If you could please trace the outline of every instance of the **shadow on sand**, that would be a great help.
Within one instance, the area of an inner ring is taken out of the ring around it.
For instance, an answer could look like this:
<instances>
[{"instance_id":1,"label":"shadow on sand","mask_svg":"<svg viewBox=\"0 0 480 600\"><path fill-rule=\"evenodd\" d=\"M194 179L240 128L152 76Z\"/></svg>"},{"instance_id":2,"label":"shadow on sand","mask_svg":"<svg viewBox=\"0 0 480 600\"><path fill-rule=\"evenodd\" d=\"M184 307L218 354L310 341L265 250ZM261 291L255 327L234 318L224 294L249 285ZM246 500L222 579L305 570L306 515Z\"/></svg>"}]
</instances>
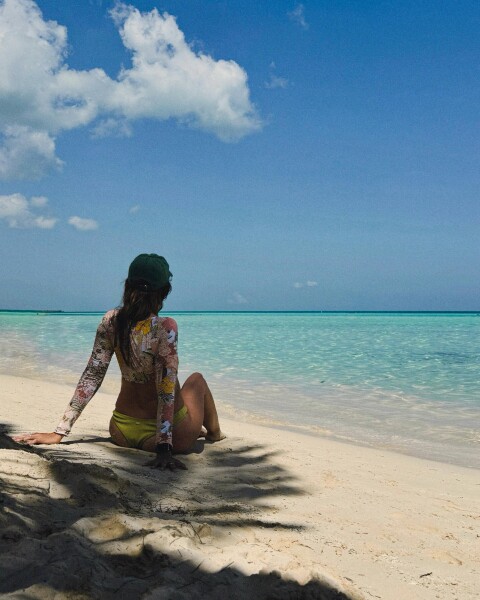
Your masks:
<instances>
[{"instance_id":1,"label":"shadow on sand","mask_svg":"<svg viewBox=\"0 0 480 600\"><path fill-rule=\"evenodd\" d=\"M160 598L170 600L205 598L210 600L293 599L347 600L347 595L316 579L302 585L294 581L286 581L276 572L245 575L231 562L216 569L204 564L202 544L215 528L220 528L224 535L231 535L233 525L298 529L299 525L261 520L261 513L272 496L298 495L302 493L286 470L271 461L272 456L260 446L232 452L218 447L209 459L220 475L204 484L209 486L208 502L196 500L196 489L202 480L201 465L193 465L188 472L163 473L152 471L138 479L139 467L147 456L137 452L122 452L121 469L88 462L83 455L73 453L68 449L29 448L16 443L7 436L7 426L0 427L0 491L0 595L22 599L45 598L100 598L111 599ZM105 446L105 450L115 458L116 448ZM195 553L183 553L182 548L194 547Z\"/></svg>"}]
</instances>

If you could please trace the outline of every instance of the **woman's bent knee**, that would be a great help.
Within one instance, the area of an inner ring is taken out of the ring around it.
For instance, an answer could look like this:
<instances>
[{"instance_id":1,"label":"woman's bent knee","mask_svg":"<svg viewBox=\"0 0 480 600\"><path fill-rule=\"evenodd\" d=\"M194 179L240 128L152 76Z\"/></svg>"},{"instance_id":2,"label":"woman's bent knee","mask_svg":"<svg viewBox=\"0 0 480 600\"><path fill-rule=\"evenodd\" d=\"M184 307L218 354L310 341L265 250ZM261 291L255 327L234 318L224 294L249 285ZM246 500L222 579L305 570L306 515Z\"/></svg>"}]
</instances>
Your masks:
<instances>
[{"instance_id":1,"label":"woman's bent knee","mask_svg":"<svg viewBox=\"0 0 480 600\"><path fill-rule=\"evenodd\" d=\"M185 383L194 384L192 385L199 385L203 386L207 383L206 382L202 374L198 372L195 372L190 375Z\"/></svg>"}]
</instances>

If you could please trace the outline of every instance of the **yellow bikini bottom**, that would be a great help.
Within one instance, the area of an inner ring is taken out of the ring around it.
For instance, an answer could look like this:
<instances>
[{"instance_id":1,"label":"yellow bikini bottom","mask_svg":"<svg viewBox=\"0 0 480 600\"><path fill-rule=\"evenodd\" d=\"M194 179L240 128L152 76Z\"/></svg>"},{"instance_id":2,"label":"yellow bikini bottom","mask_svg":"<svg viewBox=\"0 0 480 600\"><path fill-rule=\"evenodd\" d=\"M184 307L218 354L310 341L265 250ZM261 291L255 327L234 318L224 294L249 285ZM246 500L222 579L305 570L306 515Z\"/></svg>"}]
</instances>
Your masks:
<instances>
[{"instance_id":1,"label":"yellow bikini bottom","mask_svg":"<svg viewBox=\"0 0 480 600\"><path fill-rule=\"evenodd\" d=\"M141 419L125 415L115 410L113 410L112 420L126 439L129 447L136 448L141 448L144 442L149 438L156 435L157 429L157 419ZM174 414L173 423L174 427L183 421L188 413L188 407L185 405Z\"/></svg>"}]
</instances>

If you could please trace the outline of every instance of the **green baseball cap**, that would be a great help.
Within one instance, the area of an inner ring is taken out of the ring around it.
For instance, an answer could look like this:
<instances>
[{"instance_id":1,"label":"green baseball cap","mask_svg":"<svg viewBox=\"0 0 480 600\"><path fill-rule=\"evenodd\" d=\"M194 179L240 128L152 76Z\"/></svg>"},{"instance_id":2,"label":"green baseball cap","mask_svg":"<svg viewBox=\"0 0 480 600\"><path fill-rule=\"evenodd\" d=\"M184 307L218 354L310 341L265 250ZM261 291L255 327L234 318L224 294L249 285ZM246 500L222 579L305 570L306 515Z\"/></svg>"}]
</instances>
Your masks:
<instances>
[{"instance_id":1,"label":"green baseball cap","mask_svg":"<svg viewBox=\"0 0 480 600\"><path fill-rule=\"evenodd\" d=\"M169 269L169 266L165 258L153 253L151 254L141 254L135 258L129 266L128 275L128 280L130 283L141 282L145 282L153 289L159 289L168 284L172 275Z\"/></svg>"}]
</instances>

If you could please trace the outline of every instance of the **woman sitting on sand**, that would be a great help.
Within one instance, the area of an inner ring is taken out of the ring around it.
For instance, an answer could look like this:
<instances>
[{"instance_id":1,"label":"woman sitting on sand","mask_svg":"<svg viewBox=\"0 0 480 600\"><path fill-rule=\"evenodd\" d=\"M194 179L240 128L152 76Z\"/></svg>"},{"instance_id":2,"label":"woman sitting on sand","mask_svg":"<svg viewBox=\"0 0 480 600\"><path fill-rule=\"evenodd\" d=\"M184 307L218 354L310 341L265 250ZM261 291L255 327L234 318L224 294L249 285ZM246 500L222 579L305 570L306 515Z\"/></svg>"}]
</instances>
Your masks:
<instances>
[{"instance_id":1,"label":"woman sitting on sand","mask_svg":"<svg viewBox=\"0 0 480 600\"><path fill-rule=\"evenodd\" d=\"M120 446L137 448L156 453L156 458L147 464L162 469L186 468L184 464L172 456L172 452L184 452L193 446L205 426L205 438L210 441L218 441L223 438L212 394L204 378L198 372L190 375L181 389L177 379L178 362L177 349L177 324L173 318L157 316L171 290L169 265L164 258L155 254L141 254L131 263L125 283L122 307L106 313L98 327L91 356L62 419L53 433L25 434L13 439L30 444L57 444L67 435L85 407L101 385L113 354L116 354L122 375L121 388L110 423L110 432L113 442Z\"/></svg>"}]
</instances>

